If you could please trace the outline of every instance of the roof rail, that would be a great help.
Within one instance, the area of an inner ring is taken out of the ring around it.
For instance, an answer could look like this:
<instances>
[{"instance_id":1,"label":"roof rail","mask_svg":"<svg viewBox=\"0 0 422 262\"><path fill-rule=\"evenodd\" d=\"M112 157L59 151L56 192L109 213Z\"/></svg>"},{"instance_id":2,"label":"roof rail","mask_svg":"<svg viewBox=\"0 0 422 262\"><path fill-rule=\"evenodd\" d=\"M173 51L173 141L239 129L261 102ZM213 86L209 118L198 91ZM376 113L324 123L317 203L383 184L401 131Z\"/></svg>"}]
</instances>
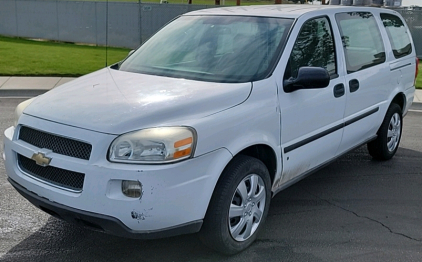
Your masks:
<instances>
[{"instance_id":1,"label":"roof rail","mask_svg":"<svg viewBox=\"0 0 422 262\"><path fill-rule=\"evenodd\" d=\"M402 4L402 0L330 0L330 5L334 5L353 6L368 6L381 7L385 5L387 7L400 7Z\"/></svg>"}]
</instances>

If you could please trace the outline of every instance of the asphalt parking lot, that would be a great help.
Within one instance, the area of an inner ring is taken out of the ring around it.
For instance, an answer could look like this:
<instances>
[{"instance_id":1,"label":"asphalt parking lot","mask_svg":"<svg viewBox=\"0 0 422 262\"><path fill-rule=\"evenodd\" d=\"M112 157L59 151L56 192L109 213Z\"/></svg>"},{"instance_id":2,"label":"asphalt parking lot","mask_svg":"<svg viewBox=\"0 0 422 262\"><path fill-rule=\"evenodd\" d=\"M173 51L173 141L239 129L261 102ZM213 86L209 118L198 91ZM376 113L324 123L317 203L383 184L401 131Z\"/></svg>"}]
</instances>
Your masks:
<instances>
[{"instance_id":1,"label":"asphalt parking lot","mask_svg":"<svg viewBox=\"0 0 422 262\"><path fill-rule=\"evenodd\" d=\"M0 158L0 261L312 261L422 261L422 104L415 104L404 120L404 130L400 148L392 161L383 162L373 161L368 154L366 148L362 147L344 156L325 168L276 195L272 200L267 222L257 241L246 251L231 257L221 256L203 246L197 239L196 235L187 235L164 239L145 241L126 239L112 236L79 228L56 219L35 208L15 191L7 181L2 158ZM12 124L13 110L22 99L8 98L0 98L0 139L3 139L3 130Z\"/></svg>"}]
</instances>

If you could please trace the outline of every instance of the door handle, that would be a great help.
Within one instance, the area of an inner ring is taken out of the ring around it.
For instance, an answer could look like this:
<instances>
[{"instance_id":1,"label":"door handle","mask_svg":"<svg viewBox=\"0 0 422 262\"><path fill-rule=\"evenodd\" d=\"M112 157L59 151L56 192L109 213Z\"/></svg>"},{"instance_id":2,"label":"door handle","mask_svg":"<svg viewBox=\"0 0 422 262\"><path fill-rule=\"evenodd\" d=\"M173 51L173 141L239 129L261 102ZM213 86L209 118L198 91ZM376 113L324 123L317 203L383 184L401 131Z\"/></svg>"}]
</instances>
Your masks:
<instances>
[{"instance_id":1,"label":"door handle","mask_svg":"<svg viewBox=\"0 0 422 262\"><path fill-rule=\"evenodd\" d=\"M349 81L349 87L350 93L352 93L358 90L359 88L359 81L357 79L353 79Z\"/></svg>"},{"instance_id":2,"label":"door handle","mask_svg":"<svg viewBox=\"0 0 422 262\"><path fill-rule=\"evenodd\" d=\"M335 85L333 91L335 99L336 98L343 96L345 93L345 89L343 84L342 83L340 84Z\"/></svg>"}]
</instances>

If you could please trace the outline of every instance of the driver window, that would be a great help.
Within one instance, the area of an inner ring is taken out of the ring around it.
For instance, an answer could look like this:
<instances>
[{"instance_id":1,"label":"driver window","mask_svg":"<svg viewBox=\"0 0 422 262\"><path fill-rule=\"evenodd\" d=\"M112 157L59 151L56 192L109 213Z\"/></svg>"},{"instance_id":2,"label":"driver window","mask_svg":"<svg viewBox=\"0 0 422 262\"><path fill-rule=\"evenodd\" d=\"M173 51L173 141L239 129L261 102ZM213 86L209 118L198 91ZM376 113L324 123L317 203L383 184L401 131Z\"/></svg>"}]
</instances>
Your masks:
<instances>
[{"instance_id":1,"label":"driver window","mask_svg":"<svg viewBox=\"0 0 422 262\"><path fill-rule=\"evenodd\" d=\"M336 61L333 37L329 21L326 17L321 17L307 21L302 27L300 32L297 38L288 62L284 76L284 79L296 78L299 68L305 66L320 67L326 69L332 78L336 73Z\"/></svg>"}]
</instances>

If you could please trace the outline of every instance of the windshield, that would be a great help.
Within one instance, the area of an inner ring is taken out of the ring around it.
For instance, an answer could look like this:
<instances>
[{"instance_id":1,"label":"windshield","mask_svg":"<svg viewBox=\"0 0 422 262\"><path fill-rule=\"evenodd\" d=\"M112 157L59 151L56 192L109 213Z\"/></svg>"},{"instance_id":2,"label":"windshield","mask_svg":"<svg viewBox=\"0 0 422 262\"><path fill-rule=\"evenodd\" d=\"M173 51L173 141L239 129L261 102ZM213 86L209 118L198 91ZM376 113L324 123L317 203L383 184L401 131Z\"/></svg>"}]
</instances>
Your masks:
<instances>
[{"instance_id":1,"label":"windshield","mask_svg":"<svg viewBox=\"0 0 422 262\"><path fill-rule=\"evenodd\" d=\"M277 60L293 20L289 19L235 16L182 16L166 26L145 43L132 55L120 65L119 70L147 74L214 82L227 82L234 83L254 81L262 79L268 76Z\"/></svg>"}]
</instances>

